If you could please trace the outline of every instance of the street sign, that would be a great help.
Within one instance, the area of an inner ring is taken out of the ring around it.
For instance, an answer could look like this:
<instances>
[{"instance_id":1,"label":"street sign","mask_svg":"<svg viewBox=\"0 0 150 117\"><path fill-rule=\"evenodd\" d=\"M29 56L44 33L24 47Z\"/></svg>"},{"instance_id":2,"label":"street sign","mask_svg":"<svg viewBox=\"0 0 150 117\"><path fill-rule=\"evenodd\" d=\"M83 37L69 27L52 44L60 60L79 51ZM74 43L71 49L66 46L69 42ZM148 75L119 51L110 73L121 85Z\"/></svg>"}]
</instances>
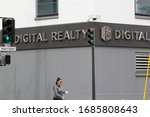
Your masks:
<instances>
[{"instance_id":1,"label":"street sign","mask_svg":"<svg viewBox=\"0 0 150 117\"><path fill-rule=\"evenodd\" d=\"M1 51L16 51L16 47L2 47L1 45L0 50Z\"/></svg>"}]
</instances>

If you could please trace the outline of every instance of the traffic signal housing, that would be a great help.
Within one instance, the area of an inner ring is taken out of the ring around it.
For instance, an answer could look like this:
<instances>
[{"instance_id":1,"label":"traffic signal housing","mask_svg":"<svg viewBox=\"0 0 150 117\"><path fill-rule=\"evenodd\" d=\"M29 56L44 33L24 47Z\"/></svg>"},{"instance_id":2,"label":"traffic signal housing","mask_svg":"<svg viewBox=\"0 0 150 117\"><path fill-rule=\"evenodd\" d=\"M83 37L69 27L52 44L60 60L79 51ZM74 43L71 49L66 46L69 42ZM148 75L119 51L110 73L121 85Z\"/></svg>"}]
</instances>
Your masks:
<instances>
[{"instance_id":1,"label":"traffic signal housing","mask_svg":"<svg viewBox=\"0 0 150 117\"><path fill-rule=\"evenodd\" d=\"M94 28L91 28L87 29L87 36L88 42L90 45L94 45L95 32Z\"/></svg>"},{"instance_id":2,"label":"traffic signal housing","mask_svg":"<svg viewBox=\"0 0 150 117\"><path fill-rule=\"evenodd\" d=\"M5 43L13 43L14 42L15 34L15 20L12 18L3 18L2 21L2 42Z\"/></svg>"},{"instance_id":3,"label":"traffic signal housing","mask_svg":"<svg viewBox=\"0 0 150 117\"><path fill-rule=\"evenodd\" d=\"M9 55L5 55L5 64L10 64L11 62L11 56Z\"/></svg>"},{"instance_id":4,"label":"traffic signal housing","mask_svg":"<svg viewBox=\"0 0 150 117\"><path fill-rule=\"evenodd\" d=\"M11 63L11 56L10 55L6 55L6 53L0 53L0 66L5 66Z\"/></svg>"}]
</instances>

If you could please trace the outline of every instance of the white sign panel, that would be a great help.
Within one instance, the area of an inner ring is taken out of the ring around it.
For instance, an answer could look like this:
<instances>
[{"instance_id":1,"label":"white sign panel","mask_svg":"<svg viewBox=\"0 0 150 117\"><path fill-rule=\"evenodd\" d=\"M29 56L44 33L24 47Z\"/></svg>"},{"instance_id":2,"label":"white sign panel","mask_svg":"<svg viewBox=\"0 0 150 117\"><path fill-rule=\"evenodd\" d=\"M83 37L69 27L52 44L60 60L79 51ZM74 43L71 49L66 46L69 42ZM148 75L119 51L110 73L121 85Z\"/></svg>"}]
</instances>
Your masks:
<instances>
[{"instance_id":1,"label":"white sign panel","mask_svg":"<svg viewBox=\"0 0 150 117\"><path fill-rule=\"evenodd\" d=\"M16 51L16 47L0 47L0 51Z\"/></svg>"}]
</instances>

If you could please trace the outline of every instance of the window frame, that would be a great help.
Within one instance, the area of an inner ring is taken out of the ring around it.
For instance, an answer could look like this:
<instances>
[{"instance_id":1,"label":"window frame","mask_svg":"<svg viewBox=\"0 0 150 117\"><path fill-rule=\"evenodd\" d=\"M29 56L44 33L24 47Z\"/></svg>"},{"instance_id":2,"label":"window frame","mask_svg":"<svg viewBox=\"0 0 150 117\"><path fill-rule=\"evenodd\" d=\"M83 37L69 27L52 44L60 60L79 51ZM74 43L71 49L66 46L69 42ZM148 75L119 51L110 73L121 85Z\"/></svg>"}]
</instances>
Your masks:
<instances>
[{"instance_id":1,"label":"window frame","mask_svg":"<svg viewBox=\"0 0 150 117\"><path fill-rule=\"evenodd\" d=\"M59 10L58 4L59 4L58 0L57 1L57 13L50 14L40 15L38 13L38 0L36 0L36 16L35 20L40 20L49 19L53 19L58 18Z\"/></svg>"},{"instance_id":2,"label":"window frame","mask_svg":"<svg viewBox=\"0 0 150 117\"><path fill-rule=\"evenodd\" d=\"M136 5L136 0L134 0L134 8L135 18L148 19L150 19L150 13L149 15L147 14L137 13L136 11L136 7L137 3Z\"/></svg>"}]
</instances>

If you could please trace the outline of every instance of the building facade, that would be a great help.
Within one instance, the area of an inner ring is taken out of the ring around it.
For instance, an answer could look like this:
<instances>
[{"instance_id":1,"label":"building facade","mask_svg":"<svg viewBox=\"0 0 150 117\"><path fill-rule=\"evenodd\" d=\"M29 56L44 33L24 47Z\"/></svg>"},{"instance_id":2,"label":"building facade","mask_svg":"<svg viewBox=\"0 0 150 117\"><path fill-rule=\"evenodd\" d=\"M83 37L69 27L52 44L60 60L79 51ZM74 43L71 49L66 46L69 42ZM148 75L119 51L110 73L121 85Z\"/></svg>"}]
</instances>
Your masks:
<instances>
[{"instance_id":1,"label":"building facade","mask_svg":"<svg viewBox=\"0 0 150 117\"><path fill-rule=\"evenodd\" d=\"M6 0L1 2L0 7L1 7L0 16L3 17L12 17L15 19L16 31L15 41L13 45L17 48L17 52L6 52L11 55L11 64L6 66L0 66L0 99L44 99L48 100L53 98L53 90L52 88L55 83L56 78L59 77L63 79L62 89L70 91L68 95L66 95L66 99L99 99L142 99L143 95L146 72L147 68L148 56L150 49L150 37L149 26L150 22L149 18L150 12L149 10L150 2L143 0L116 0L112 1L108 0L103 1L97 0L53 0L28 0L18 1L20 0L10 1ZM150 93L150 89L148 84L147 91L147 99L149 99Z\"/></svg>"}]
</instances>

